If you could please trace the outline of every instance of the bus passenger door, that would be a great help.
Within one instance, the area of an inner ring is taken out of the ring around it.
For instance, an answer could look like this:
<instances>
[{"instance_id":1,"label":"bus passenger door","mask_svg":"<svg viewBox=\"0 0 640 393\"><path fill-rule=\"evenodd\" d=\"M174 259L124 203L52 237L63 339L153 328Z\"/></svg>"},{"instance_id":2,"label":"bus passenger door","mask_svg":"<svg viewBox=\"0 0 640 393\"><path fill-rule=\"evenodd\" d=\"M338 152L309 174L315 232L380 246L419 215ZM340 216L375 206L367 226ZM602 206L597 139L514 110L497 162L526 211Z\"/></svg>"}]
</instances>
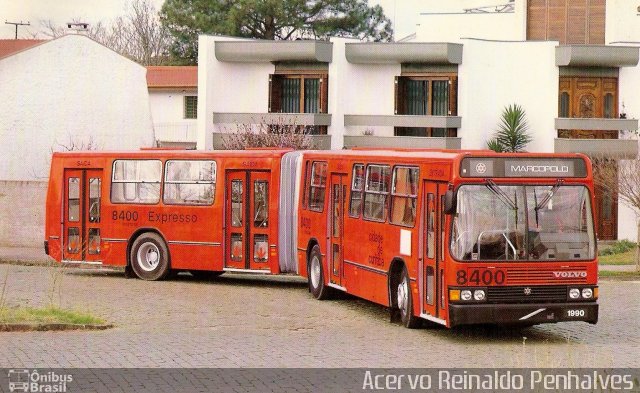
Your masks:
<instances>
[{"instance_id":1,"label":"bus passenger door","mask_svg":"<svg viewBox=\"0 0 640 393\"><path fill-rule=\"evenodd\" d=\"M101 237L101 209L102 170L90 169L71 169L65 170L64 183L64 192L63 233L64 239L63 260L70 261L100 262L102 258Z\"/></svg>"},{"instance_id":2,"label":"bus passenger door","mask_svg":"<svg viewBox=\"0 0 640 393\"><path fill-rule=\"evenodd\" d=\"M447 190L447 184L438 182L425 181L424 188L424 201L425 211L423 234L424 241L423 252L423 259L424 263L422 271L422 297L421 301L423 313L438 318L444 318L441 314L444 304L443 280L444 278L444 266L443 259L445 246L443 242L444 236L444 215L442 214L443 198Z\"/></svg>"},{"instance_id":3,"label":"bus passenger door","mask_svg":"<svg viewBox=\"0 0 640 393\"><path fill-rule=\"evenodd\" d=\"M225 243L226 247L225 268L261 270L269 270L269 220L269 171L228 171L226 177L227 197L225 209L226 213L226 220Z\"/></svg>"},{"instance_id":4,"label":"bus passenger door","mask_svg":"<svg viewBox=\"0 0 640 393\"><path fill-rule=\"evenodd\" d=\"M329 260L330 264L329 268L330 272L329 277L331 283L339 286L343 285L342 281L343 271L343 246L345 199L346 187L346 175L333 173L331 175L331 189L330 220L329 231L330 245Z\"/></svg>"}]
</instances>

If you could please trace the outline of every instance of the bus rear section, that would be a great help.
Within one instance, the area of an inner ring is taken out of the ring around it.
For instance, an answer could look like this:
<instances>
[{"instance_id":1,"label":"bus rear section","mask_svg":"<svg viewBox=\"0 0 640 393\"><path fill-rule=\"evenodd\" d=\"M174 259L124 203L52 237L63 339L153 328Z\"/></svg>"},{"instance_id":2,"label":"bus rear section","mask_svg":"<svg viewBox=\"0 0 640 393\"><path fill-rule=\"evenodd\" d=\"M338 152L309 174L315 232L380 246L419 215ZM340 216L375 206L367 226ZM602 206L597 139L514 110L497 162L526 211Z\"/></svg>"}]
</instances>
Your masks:
<instances>
[{"instance_id":1,"label":"bus rear section","mask_svg":"<svg viewBox=\"0 0 640 393\"><path fill-rule=\"evenodd\" d=\"M324 299L334 291L343 291L389 307L393 314L399 313L403 324L415 328L422 319L450 327L474 324L529 325L567 321L598 322L598 297L592 175L589 159L580 155L514 155L465 151L362 151L305 154L298 227L298 258L300 274L308 279L310 291L317 299Z\"/></svg>"},{"instance_id":2,"label":"bus rear section","mask_svg":"<svg viewBox=\"0 0 640 393\"><path fill-rule=\"evenodd\" d=\"M134 152L83 152L57 153L53 156L48 193L45 248L50 256L61 262L123 266L140 278L150 280L163 279L170 271L188 271L197 276L217 275L227 271L273 274L291 272L291 264L282 264L279 255L280 185L282 169L289 178L288 170L296 170L295 160L285 168L280 167L285 150L230 151L208 152L155 150Z\"/></svg>"}]
</instances>

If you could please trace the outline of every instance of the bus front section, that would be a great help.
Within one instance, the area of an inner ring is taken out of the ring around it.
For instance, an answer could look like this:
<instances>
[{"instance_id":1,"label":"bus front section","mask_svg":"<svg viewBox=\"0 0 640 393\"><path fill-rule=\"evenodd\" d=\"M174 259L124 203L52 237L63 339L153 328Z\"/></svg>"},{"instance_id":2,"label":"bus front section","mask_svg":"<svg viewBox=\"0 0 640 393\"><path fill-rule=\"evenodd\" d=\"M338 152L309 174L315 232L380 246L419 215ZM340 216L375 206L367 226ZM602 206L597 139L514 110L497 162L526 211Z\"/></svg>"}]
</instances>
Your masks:
<instances>
[{"instance_id":1,"label":"bus front section","mask_svg":"<svg viewBox=\"0 0 640 393\"><path fill-rule=\"evenodd\" d=\"M460 185L455 194L455 212L452 217L449 250L453 267L448 275L448 296L450 326L473 324L527 325L568 321L582 321L594 324L598 321L598 297L596 248L591 194L587 182L566 181L562 179L536 182L526 179L501 182L486 178L481 183Z\"/></svg>"}]
</instances>

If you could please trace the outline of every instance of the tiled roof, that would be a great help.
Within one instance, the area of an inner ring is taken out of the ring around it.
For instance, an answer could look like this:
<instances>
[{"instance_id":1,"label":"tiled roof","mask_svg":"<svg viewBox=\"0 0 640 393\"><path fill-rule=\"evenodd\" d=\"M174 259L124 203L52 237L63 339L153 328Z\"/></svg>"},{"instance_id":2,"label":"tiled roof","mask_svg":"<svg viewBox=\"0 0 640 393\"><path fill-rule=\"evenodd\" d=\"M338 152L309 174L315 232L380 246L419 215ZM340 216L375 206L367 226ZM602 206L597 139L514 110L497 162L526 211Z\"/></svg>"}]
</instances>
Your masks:
<instances>
[{"instance_id":1,"label":"tiled roof","mask_svg":"<svg viewBox=\"0 0 640 393\"><path fill-rule=\"evenodd\" d=\"M148 88L197 88L197 66L147 66L147 80Z\"/></svg>"},{"instance_id":2,"label":"tiled roof","mask_svg":"<svg viewBox=\"0 0 640 393\"><path fill-rule=\"evenodd\" d=\"M32 39L0 39L0 58L2 58L21 51L39 44L47 41L48 40Z\"/></svg>"}]
</instances>

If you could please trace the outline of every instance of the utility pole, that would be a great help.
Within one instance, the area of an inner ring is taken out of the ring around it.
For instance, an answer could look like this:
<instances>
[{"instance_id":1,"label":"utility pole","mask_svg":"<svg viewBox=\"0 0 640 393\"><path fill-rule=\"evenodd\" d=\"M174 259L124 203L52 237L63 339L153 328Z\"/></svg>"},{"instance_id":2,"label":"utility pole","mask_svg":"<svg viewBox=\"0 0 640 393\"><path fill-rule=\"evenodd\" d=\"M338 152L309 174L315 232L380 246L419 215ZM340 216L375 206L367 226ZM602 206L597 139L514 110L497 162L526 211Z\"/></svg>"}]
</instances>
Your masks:
<instances>
[{"instance_id":1,"label":"utility pole","mask_svg":"<svg viewBox=\"0 0 640 393\"><path fill-rule=\"evenodd\" d=\"M17 41L18 35L18 27L21 26L30 26L30 22L24 23L22 21L18 22L9 22L5 20L5 24L10 24L15 26L15 38Z\"/></svg>"}]
</instances>

